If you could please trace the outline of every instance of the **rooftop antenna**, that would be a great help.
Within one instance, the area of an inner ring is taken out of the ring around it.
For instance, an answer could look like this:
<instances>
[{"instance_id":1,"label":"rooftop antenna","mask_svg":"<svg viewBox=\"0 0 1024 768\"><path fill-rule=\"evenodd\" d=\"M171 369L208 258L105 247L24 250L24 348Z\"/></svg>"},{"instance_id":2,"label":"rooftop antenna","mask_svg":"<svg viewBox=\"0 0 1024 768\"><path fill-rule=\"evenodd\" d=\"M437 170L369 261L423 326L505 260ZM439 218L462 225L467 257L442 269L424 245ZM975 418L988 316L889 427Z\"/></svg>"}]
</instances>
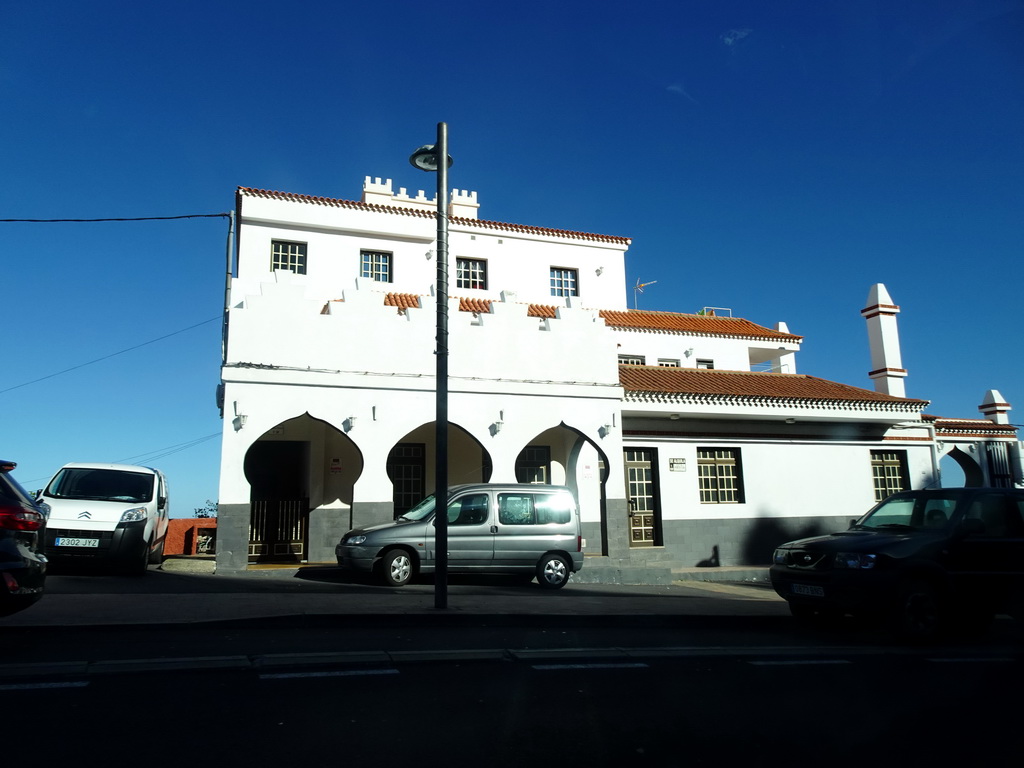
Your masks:
<instances>
[{"instance_id":1,"label":"rooftop antenna","mask_svg":"<svg viewBox=\"0 0 1024 768\"><path fill-rule=\"evenodd\" d=\"M637 298L638 294L643 293L645 287L655 284L658 280L650 281L642 284L638 278L636 284L634 288L634 309L638 308Z\"/></svg>"}]
</instances>

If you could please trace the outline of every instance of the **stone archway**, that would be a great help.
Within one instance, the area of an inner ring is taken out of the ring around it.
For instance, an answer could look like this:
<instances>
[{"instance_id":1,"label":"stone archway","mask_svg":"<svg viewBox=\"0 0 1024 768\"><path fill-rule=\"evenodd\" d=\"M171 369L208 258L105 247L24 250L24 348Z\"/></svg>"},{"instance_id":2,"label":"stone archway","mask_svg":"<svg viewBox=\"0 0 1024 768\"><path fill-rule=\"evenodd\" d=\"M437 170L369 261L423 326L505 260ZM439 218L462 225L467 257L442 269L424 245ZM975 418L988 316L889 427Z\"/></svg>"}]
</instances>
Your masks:
<instances>
[{"instance_id":1,"label":"stone archway","mask_svg":"<svg viewBox=\"0 0 1024 768\"><path fill-rule=\"evenodd\" d=\"M942 461L948 463L949 459L963 472L963 483L964 487L980 487L985 485L984 473L981 467L971 454L964 451L959 446L954 446L951 450L946 453Z\"/></svg>"},{"instance_id":2,"label":"stone archway","mask_svg":"<svg viewBox=\"0 0 1024 768\"><path fill-rule=\"evenodd\" d=\"M426 496L434 492L435 479L436 431L434 423L430 422L411 430L392 446L387 459L387 474L393 485L394 517L398 516L412 507ZM469 432L457 424L449 422L448 439L448 485L489 482L492 468L491 458L486 448Z\"/></svg>"},{"instance_id":3,"label":"stone archway","mask_svg":"<svg viewBox=\"0 0 1024 768\"><path fill-rule=\"evenodd\" d=\"M244 472L251 489L248 547L248 562L317 562L331 560L338 532L350 529L353 486L364 468L360 450L343 431L307 413L280 423L263 434L251 445L244 458Z\"/></svg>"},{"instance_id":4,"label":"stone archway","mask_svg":"<svg viewBox=\"0 0 1024 768\"><path fill-rule=\"evenodd\" d=\"M599 541L601 554L606 554L609 540L606 489L611 463L601 446L580 431L563 422L557 426L537 433L520 451L515 466L517 482L541 482L568 486L575 494L579 503L585 536Z\"/></svg>"}]
</instances>

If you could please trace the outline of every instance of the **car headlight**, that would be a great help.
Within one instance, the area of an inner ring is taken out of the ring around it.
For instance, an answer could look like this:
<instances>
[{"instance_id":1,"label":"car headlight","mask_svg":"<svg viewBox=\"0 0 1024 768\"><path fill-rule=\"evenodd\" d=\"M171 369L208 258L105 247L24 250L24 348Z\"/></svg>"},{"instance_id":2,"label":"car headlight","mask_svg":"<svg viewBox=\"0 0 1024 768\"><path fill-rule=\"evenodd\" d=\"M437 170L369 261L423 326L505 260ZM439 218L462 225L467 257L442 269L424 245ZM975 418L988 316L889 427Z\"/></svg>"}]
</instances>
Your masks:
<instances>
[{"instance_id":1,"label":"car headlight","mask_svg":"<svg viewBox=\"0 0 1024 768\"><path fill-rule=\"evenodd\" d=\"M120 522L132 522L144 520L148 517L148 511L146 507L137 507L125 511L122 514Z\"/></svg>"},{"instance_id":2,"label":"car headlight","mask_svg":"<svg viewBox=\"0 0 1024 768\"><path fill-rule=\"evenodd\" d=\"M363 544L366 540L366 535L357 535L350 538L346 539L343 543L350 545L359 545Z\"/></svg>"},{"instance_id":3,"label":"car headlight","mask_svg":"<svg viewBox=\"0 0 1024 768\"><path fill-rule=\"evenodd\" d=\"M773 562L776 564L784 564L787 562L787 558L788 550L782 549L775 549L773 555Z\"/></svg>"},{"instance_id":4,"label":"car headlight","mask_svg":"<svg viewBox=\"0 0 1024 768\"><path fill-rule=\"evenodd\" d=\"M836 553L834 564L836 568L859 569L871 569L875 567L877 560L877 554L847 553Z\"/></svg>"}]
</instances>

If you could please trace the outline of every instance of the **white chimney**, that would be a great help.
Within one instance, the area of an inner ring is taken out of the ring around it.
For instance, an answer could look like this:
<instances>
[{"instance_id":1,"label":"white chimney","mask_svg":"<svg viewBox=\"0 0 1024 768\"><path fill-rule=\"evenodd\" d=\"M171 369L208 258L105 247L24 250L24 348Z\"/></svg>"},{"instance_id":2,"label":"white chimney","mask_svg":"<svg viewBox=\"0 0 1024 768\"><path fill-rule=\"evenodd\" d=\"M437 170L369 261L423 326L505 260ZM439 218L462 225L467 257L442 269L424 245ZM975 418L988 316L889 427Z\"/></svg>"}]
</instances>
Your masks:
<instances>
[{"instance_id":1,"label":"white chimney","mask_svg":"<svg viewBox=\"0 0 1024 768\"><path fill-rule=\"evenodd\" d=\"M866 307L860 312L867 322L872 369L868 375L874 382L875 391L898 397L905 397L905 387L903 379L908 375L902 364L896 315L900 312L900 308L894 304L884 285L879 283L871 286Z\"/></svg>"},{"instance_id":2,"label":"white chimney","mask_svg":"<svg viewBox=\"0 0 1024 768\"><path fill-rule=\"evenodd\" d=\"M989 420L997 424L1009 424L1008 412L1012 410L1010 404L1006 402L998 391L993 389L988 391L984 396L982 404L978 406L979 411Z\"/></svg>"}]
</instances>

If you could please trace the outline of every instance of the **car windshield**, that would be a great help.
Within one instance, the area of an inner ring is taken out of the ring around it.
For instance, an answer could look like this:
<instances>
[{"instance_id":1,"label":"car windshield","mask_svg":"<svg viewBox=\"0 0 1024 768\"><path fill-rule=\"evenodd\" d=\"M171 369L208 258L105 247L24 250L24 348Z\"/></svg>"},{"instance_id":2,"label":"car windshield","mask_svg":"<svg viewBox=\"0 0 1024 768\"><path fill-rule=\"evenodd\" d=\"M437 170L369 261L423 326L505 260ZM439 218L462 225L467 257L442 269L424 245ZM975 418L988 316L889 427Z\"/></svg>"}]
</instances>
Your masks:
<instances>
[{"instance_id":1,"label":"car windshield","mask_svg":"<svg viewBox=\"0 0 1024 768\"><path fill-rule=\"evenodd\" d=\"M434 495L429 495L411 509L407 511L397 518L398 522L407 521L418 521L426 519L433 514L435 503Z\"/></svg>"},{"instance_id":2,"label":"car windshield","mask_svg":"<svg viewBox=\"0 0 1024 768\"><path fill-rule=\"evenodd\" d=\"M956 496L936 494L934 495L906 497L892 497L884 501L855 523L854 527L864 529L883 529L924 530L944 528L952 517L957 501Z\"/></svg>"},{"instance_id":3,"label":"car windshield","mask_svg":"<svg viewBox=\"0 0 1024 768\"><path fill-rule=\"evenodd\" d=\"M47 496L62 499L81 499L138 503L151 501L153 497L154 475L123 470L90 468L63 468L50 483L46 491Z\"/></svg>"}]
</instances>

